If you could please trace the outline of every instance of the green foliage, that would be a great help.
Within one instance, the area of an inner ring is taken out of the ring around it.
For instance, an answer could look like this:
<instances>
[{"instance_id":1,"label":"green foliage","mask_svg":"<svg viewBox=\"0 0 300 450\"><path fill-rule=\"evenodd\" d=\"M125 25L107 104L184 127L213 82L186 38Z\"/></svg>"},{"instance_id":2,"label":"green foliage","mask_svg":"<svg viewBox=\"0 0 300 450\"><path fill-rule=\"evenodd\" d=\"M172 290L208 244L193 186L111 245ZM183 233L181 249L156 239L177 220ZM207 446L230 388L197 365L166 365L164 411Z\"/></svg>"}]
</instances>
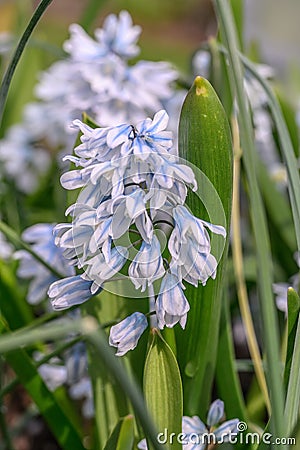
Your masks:
<instances>
[{"instance_id":1,"label":"green foliage","mask_svg":"<svg viewBox=\"0 0 300 450\"><path fill-rule=\"evenodd\" d=\"M141 337L138 347L120 360L108 345L108 328L137 310L148 314L148 299L123 298L122 284L118 285L118 295L103 291L80 308L83 319L65 319L61 322L64 312L41 314L43 307L26 303L26 282L20 284L16 275L17 261L0 262L0 350L3 360L15 373L6 384L0 379L0 409L6 395L20 382L33 400L62 449L83 450L85 446L84 435L88 435L90 449L95 450L133 450L140 439L146 437L150 450L164 448L157 441L157 433L167 428L168 433L180 434L182 430L182 414L197 415L204 421L210 403L218 396L224 401L227 419L237 417L248 424L250 431L271 432L275 436L299 436L300 378L300 301L297 289L289 288L287 292L287 317L276 311L272 287L273 281L291 281L296 288L295 278L289 278L299 270L292 256L300 244L299 130L293 106L281 86L272 87L258 72L256 66L243 54L244 14L242 0L214 0L220 33L206 44L211 56L209 81L201 77L196 78L183 104L179 127L179 156L194 170L198 185L198 192L188 192L188 205L195 216L226 228L227 236L225 243L221 236L211 237L212 253L219 261L216 278L197 288L187 284L185 294L191 307L185 329L152 329L147 348L147 332ZM22 230L33 223L64 221L64 210L75 198L77 192L68 194L58 187L60 172L55 162L36 192L25 198L10 184L5 185L6 194L1 196L0 230L17 250L26 250L58 279L62 275L38 255L20 236ZM9 126L21 118L23 105L31 99L36 73L44 66L48 51L52 59L57 49L30 36L52 0L42 0L35 11L13 55L0 87L0 106L1 138ZM236 260L229 242L231 217L233 161L230 123L237 119L241 158L239 225L244 235L240 242L245 289L249 297L249 310L255 325L250 337L248 329L244 340L256 337L261 350L259 361L268 386L267 395L263 396L253 359L247 353L242 355L235 345L244 345L242 352L247 352L247 344L240 342L232 325L240 318ZM64 386L51 393L39 373L38 367L55 356L61 356L78 341L86 342L88 354L88 367L93 387L95 418L87 424L78 413ZM267 99L265 110L272 121L276 150L286 165L288 182L286 188L279 189L257 149L253 127L253 113L244 92L245 71L262 88ZM201 5L195 0L144 3L136 0L110 2L89 0L79 22L87 31L91 30L101 9L112 7L119 10L127 8L146 25L161 19L162 23L186 19ZM188 44L175 37L170 44L160 42L160 36L145 37L142 54L160 55L168 51L171 59L183 65ZM0 427L7 448L12 449L11 438L14 434L0 410ZM45 350L46 343L55 346L39 363L33 357L34 350ZM99 126L83 111L83 122L95 129ZM238 443L235 448L253 450L253 446ZM20 25L24 27L26 11L22 8ZM175 438L171 449L182 449ZM247 371L247 386L239 375ZM268 449L267 445L261 442L257 449ZM264 397L270 397L270 412ZM80 132L74 145L80 143ZM234 447L224 444L223 449ZM277 449L286 448L282 443Z\"/></svg>"},{"instance_id":2,"label":"green foliage","mask_svg":"<svg viewBox=\"0 0 300 450\"><path fill-rule=\"evenodd\" d=\"M114 429L105 446L103 450L132 450L133 446L134 438L134 420L133 416L129 415L119 421Z\"/></svg>"},{"instance_id":3,"label":"green foliage","mask_svg":"<svg viewBox=\"0 0 300 450\"><path fill-rule=\"evenodd\" d=\"M153 329L149 348L145 364L144 373L144 392L147 405L155 420L158 431L163 432L166 428L169 434L173 433L177 436L182 430L183 400L182 387L180 374L176 359L171 349L163 339L157 330ZM171 447L177 450L183 449L176 439ZM151 450L154 448L150 445Z\"/></svg>"},{"instance_id":4,"label":"green foliage","mask_svg":"<svg viewBox=\"0 0 300 450\"><path fill-rule=\"evenodd\" d=\"M219 263L215 280L210 279L205 286L196 287L188 285L186 289L186 294L191 306L186 331L178 333L178 347L179 361L184 375L185 397L185 409L188 414L204 413L209 405L215 365L222 297L224 287L223 272L227 254L231 211L232 191L232 150L231 133L226 114L213 88L207 80L197 77L185 100L182 108L179 129L179 152L180 156L200 169L204 175L198 180L198 187L199 197L195 195L188 197L188 204L193 214L210 222L224 226L227 231L227 238L225 246L221 237L216 241L212 243L212 253L218 255ZM213 196L210 190L215 191L217 195Z\"/></svg>"}]
</instances>

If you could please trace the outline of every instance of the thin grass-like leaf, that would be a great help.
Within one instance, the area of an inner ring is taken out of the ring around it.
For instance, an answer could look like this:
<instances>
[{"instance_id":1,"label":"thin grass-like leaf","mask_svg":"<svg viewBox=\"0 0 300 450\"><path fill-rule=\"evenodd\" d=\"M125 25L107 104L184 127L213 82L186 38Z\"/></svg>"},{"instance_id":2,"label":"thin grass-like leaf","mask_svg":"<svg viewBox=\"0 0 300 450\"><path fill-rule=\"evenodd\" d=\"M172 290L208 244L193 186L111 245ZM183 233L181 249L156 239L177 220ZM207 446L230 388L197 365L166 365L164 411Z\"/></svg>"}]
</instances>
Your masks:
<instances>
[{"instance_id":1,"label":"thin grass-like leaf","mask_svg":"<svg viewBox=\"0 0 300 450\"><path fill-rule=\"evenodd\" d=\"M268 82L256 72L255 65L248 60L244 55L239 54L241 60L245 66L256 80L261 84L267 95L269 105L278 134L278 138L280 143L285 164L286 164L288 175L288 189L291 203L296 235L298 247L300 251L300 180L297 160L295 154L292 141L278 101Z\"/></svg>"},{"instance_id":2,"label":"thin grass-like leaf","mask_svg":"<svg viewBox=\"0 0 300 450\"><path fill-rule=\"evenodd\" d=\"M268 384L272 406L271 429L279 435L284 435L285 423L283 412L283 389L281 373L278 326L272 291L272 269L269 239L264 208L258 186L257 181L254 155L255 151L250 113L246 103L243 82L244 78L239 56L235 28L229 3L225 0L215 0L214 2L221 29L222 38L228 54L229 63L228 70L230 77L231 91L236 94L241 142L250 198L252 225L256 244L258 271L258 282L262 315L264 326L264 335L268 377ZM278 444L279 449L283 449L283 445Z\"/></svg>"},{"instance_id":3,"label":"thin grass-like leaf","mask_svg":"<svg viewBox=\"0 0 300 450\"><path fill-rule=\"evenodd\" d=\"M0 126L1 126L5 105L11 81L18 63L21 57L25 47L33 31L41 17L47 8L52 2L54 0L41 0L33 15L28 24L19 42L15 52L4 76L0 89Z\"/></svg>"},{"instance_id":4,"label":"thin grass-like leaf","mask_svg":"<svg viewBox=\"0 0 300 450\"><path fill-rule=\"evenodd\" d=\"M289 333L286 370L286 378L288 375L288 387L285 408L285 415L287 419L288 437L296 425L299 418L300 394L300 330L299 307L300 301L299 297L295 291L290 288L288 296L289 300L289 310L290 314L289 327ZM292 359L290 353L292 346L293 348L293 352Z\"/></svg>"},{"instance_id":5,"label":"thin grass-like leaf","mask_svg":"<svg viewBox=\"0 0 300 450\"><path fill-rule=\"evenodd\" d=\"M289 381L291 367L293 355L296 336L300 307L300 301L299 297L297 293L294 289L290 287L287 293L288 314L287 321L287 339L286 358L285 363L284 382L287 390Z\"/></svg>"}]
</instances>

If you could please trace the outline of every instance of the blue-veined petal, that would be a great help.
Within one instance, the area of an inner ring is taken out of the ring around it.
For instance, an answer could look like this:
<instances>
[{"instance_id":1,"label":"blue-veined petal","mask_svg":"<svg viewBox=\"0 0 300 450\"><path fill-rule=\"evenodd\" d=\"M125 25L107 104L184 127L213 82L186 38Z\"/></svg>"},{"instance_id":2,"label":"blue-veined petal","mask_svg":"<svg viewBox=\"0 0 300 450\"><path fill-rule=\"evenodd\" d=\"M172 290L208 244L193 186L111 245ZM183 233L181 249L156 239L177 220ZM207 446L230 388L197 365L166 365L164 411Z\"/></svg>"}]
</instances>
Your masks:
<instances>
[{"instance_id":1,"label":"blue-veined petal","mask_svg":"<svg viewBox=\"0 0 300 450\"><path fill-rule=\"evenodd\" d=\"M70 277L59 280L55 282L50 286L48 291L48 295L51 300L52 305L54 310L59 310L66 309L72 306L84 303L86 301L92 296L91 289L91 281L85 280L79 275Z\"/></svg>"},{"instance_id":2,"label":"blue-veined petal","mask_svg":"<svg viewBox=\"0 0 300 450\"><path fill-rule=\"evenodd\" d=\"M216 399L211 405L208 412L207 419L207 425L211 427L212 426L214 426L219 423L222 418L224 414L224 403L221 399Z\"/></svg>"},{"instance_id":3,"label":"blue-veined petal","mask_svg":"<svg viewBox=\"0 0 300 450\"><path fill-rule=\"evenodd\" d=\"M116 356L122 356L130 350L133 350L136 346L140 337L147 327L148 323L145 315L139 312L135 312L122 321L118 324L111 327L109 339L109 344L117 348Z\"/></svg>"},{"instance_id":4,"label":"blue-veined petal","mask_svg":"<svg viewBox=\"0 0 300 450\"><path fill-rule=\"evenodd\" d=\"M160 291L156 303L156 313L158 321L158 325L161 330L164 326L173 327L178 321L183 329L184 328L187 320L187 314L190 308L189 304L184 294L180 283L177 277L169 271L164 277L162 281Z\"/></svg>"},{"instance_id":5,"label":"blue-veined petal","mask_svg":"<svg viewBox=\"0 0 300 450\"><path fill-rule=\"evenodd\" d=\"M240 421L239 419L232 419L230 420L225 422L216 429L214 430L214 434L219 442L228 442L231 435L231 437L235 437L238 433L238 425Z\"/></svg>"}]
</instances>

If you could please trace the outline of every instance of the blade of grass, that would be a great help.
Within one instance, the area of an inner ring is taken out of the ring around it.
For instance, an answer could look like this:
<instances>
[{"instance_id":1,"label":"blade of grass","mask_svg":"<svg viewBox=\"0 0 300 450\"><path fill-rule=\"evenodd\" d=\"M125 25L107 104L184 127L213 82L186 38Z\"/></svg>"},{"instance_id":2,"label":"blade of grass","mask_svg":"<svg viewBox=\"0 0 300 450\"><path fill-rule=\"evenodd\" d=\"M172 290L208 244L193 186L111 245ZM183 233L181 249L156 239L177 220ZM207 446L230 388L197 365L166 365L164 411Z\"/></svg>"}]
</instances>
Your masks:
<instances>
[{"instance_id":1,"label":"blade of grass","mask_svg":"<svg viewBox=\"0 0 300 450\"><path fill-rule=\"evenodd\" d=\"M300 251L300 179L299 175L298 164L289 132L283 116L283 114L275 95L267 81L257 73L255 65L248 60L244 55L238 54L242 62L252 75L261 85L267 94L270 109L278 133L278 137L281 147L284 160L287 168L288 176L288 189L291 203L296 235L298 248Z\"/></svg>"},{"instance_id":2,"label":"blade of grass","mask_svg":"<svg viewBox=\"0 0 300 450\"><path fill-rule=\"evenodd\" d=\"M21 57L27 42L41 17L47 8L52 2L54 0L42 0L36 9L27 26L18 44L14 54L5 74L0 88L0 127L1 125L6 101L11 81L18 63Z\"/></svg>"},{"instance_id":3,"label":"blade of grass","mask_svg":"<svg viewBox=\"0 0 300 450\"><path fill-rule=\"evenodd\" d=\"M234 165L233 188L232 226L232 250L235 276L237 288L237 293L242 320L245 328L247 341L251 357L253 361L255 373L269 414L271 413L271 408L269 396L259 348L256 336L250 309L249 302L244 274L243 262L242 245L240 218L240 209L239 205L240 193L239 189L240 183L240 161L242 154L240 146L238 125L236 118L233 118L232 123L233 144L234 152Z\"/></svg>"},{"instance_id":4,"label":"blade of grass","mask_svg":"<svg viewBox=\"0 0 300 450\"><path fill-rule=\"evenodd\" d=\"M84 450L79 428L74 426L66 414L54 395L47 387L33 363L25 351L18 346L15 340L15 333L10 333L9 336L1 336L0 340L2 343L10 339L14 342L14 349L8 350L7 345L5 349L6 352L5 359L17 375L20 381L27 391L35 403L51 429L62 449L67 450L71 448L74 450ZM7 332L7 328L1 320L0 325L0 332ZM35 341L39 340L36 337Z\"/></svg>"},{"instance_id":5,"label":"blade of grass","mask_svg":"<svg viewBox=\"0 0 300 450\"><path fill-rule=\"evenodd\" d=\"M134 419L132 415L128 415L120 420L113 431L111 435L104 448L104 450L132 450L133 446L134 438Z\"/></svg>"},{"instance_id":6,"label":"blade of grass","mask_svg":"<svg viewBox=\"0 0 300 450\"><path fill-rule=\"evenodd\" d=\"M107 369L115 379L123 391L129 398L146 435L151 442L155 450L161 450L164 448L157 442L157 432L150 417L139 386L132 380L130 380L122 364L114 354L108 345L106 335L99 328L97 323L93 317L86 317L78 320L66 320L62 327L62 323L56 324L51 323L47 327L43 326L30 331L22 332L14 332L0 337L0 353L8 353L23 346L30 345L39 341L51 339L57 340L73 332L82 333L86 338L90 342L94 345L98 355ZM22 366L22 357L16 358L15 364ZM1 328L6 327L0 316L0 324ZM77 449L71 445L68 449L72 448ZM18 350L20 353L24 350Z\"/></svg>"},{"instance_id":7,"label":"blade of grass","mask_svg":"<svg viewBox=\"0 0 300 450\"><path fill-rule=\"evenodd\" d=\"M290 435L296 425L299 418L300 392L300 320L298 315L298 321L296 334L295 338L293 355L291 363L291 367L289 377L288 389L287 394L285 408L285 415L287 419L288 432L286 436L290 436Z\"/></svg>"},{"instance_id":8,"label":"blade of grass","mask_svg":"<svg viewBox=\"0 0 300 450\"><path fill-rule=\"evenodd\" d=\"M35 362L35 367L37 368L46 363L51 359L56 356L60 355L66 350L74 345L82 339L81 335L69 341L67 341L63 343L59 346L52 352L46 355L42 358L39 360ZM17 385L20 381L17 375L14 379L1 389L0 394L0 400Z\"/></svg>"},{"instance_id":9,"label":"blade of grass","mask_svg":"<svg viewBox=\"0 0 300 450\"><path fill-rule=\"evenodd\" d=\"M229 64L228 68L232 92L235 92L239 112L238 116L245 167L249 189L252 223L256 244L258 270L257 273L261 307L264 325L264 336L268 378L267 377L272 407L271 428L275 435L284 435L285 425L283 406L283 389L281 372L278 325L275 309L272 290L272 272L270 246L265 214L257 182L254 157L255 151L251 119L245 100L245 95L243 83L243 74L238 53L236 33L229 2L222 0L214 0L215 6L221 29L221 33L228 53ZM284 449L283 445L279 444L279 449Z\"/></svg>"},{"instance_id":10,"label":"blade of grass","mask_svg":"<svg viewBox=\"0 0 300 450\"><path fill-rule=\"evenodd\" d=\"M218 395L224 402L226 406L226 411L229 417L237 417L242 421L248 422L247 417L247 413L244 401L241 387L237 372L238 371L234 357L233 338L231 328L231 322L228 298L223 298L221 315L220 330L216 370L216 379Z\"/></svg>"},{"instance_id":11,"label":"blade of grass","mask_svg":"<svg viewBox=\"0 0 300 450\"><path fill-rule=\"evenodd\" d=\"M287 391L289 381L291 366L293 358L294 347L295 343L297 329L297 325L299 317L300 305L300 301L299 297L297 293L294 289L290 287L287 293L288 310L287 327L287 336L286 357L285 362L284 383Z\"/></svg>"}]
</instances>

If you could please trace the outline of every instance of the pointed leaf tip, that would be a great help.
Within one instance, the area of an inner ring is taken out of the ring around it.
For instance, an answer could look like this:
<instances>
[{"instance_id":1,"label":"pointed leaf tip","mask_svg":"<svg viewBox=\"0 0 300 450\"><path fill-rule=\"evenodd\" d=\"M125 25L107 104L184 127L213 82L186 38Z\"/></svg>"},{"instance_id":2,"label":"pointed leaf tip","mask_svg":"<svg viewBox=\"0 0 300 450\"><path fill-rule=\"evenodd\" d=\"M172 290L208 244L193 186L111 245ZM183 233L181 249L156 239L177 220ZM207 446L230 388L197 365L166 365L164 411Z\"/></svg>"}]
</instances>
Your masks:
<instances>
[{"instance_id":1,"label":"pointed leaf tip","mask_svg":"<svg viewBox=\"0 0 300 450\"><path fill-rule=\"evenodd\" d=\"M197 76L194 81L193 87L195 87L195 91L197 96L199 96L208 97L209 93L207 87L208 81L204 78L200 76Z\"/></svg>"}]
</instances>

